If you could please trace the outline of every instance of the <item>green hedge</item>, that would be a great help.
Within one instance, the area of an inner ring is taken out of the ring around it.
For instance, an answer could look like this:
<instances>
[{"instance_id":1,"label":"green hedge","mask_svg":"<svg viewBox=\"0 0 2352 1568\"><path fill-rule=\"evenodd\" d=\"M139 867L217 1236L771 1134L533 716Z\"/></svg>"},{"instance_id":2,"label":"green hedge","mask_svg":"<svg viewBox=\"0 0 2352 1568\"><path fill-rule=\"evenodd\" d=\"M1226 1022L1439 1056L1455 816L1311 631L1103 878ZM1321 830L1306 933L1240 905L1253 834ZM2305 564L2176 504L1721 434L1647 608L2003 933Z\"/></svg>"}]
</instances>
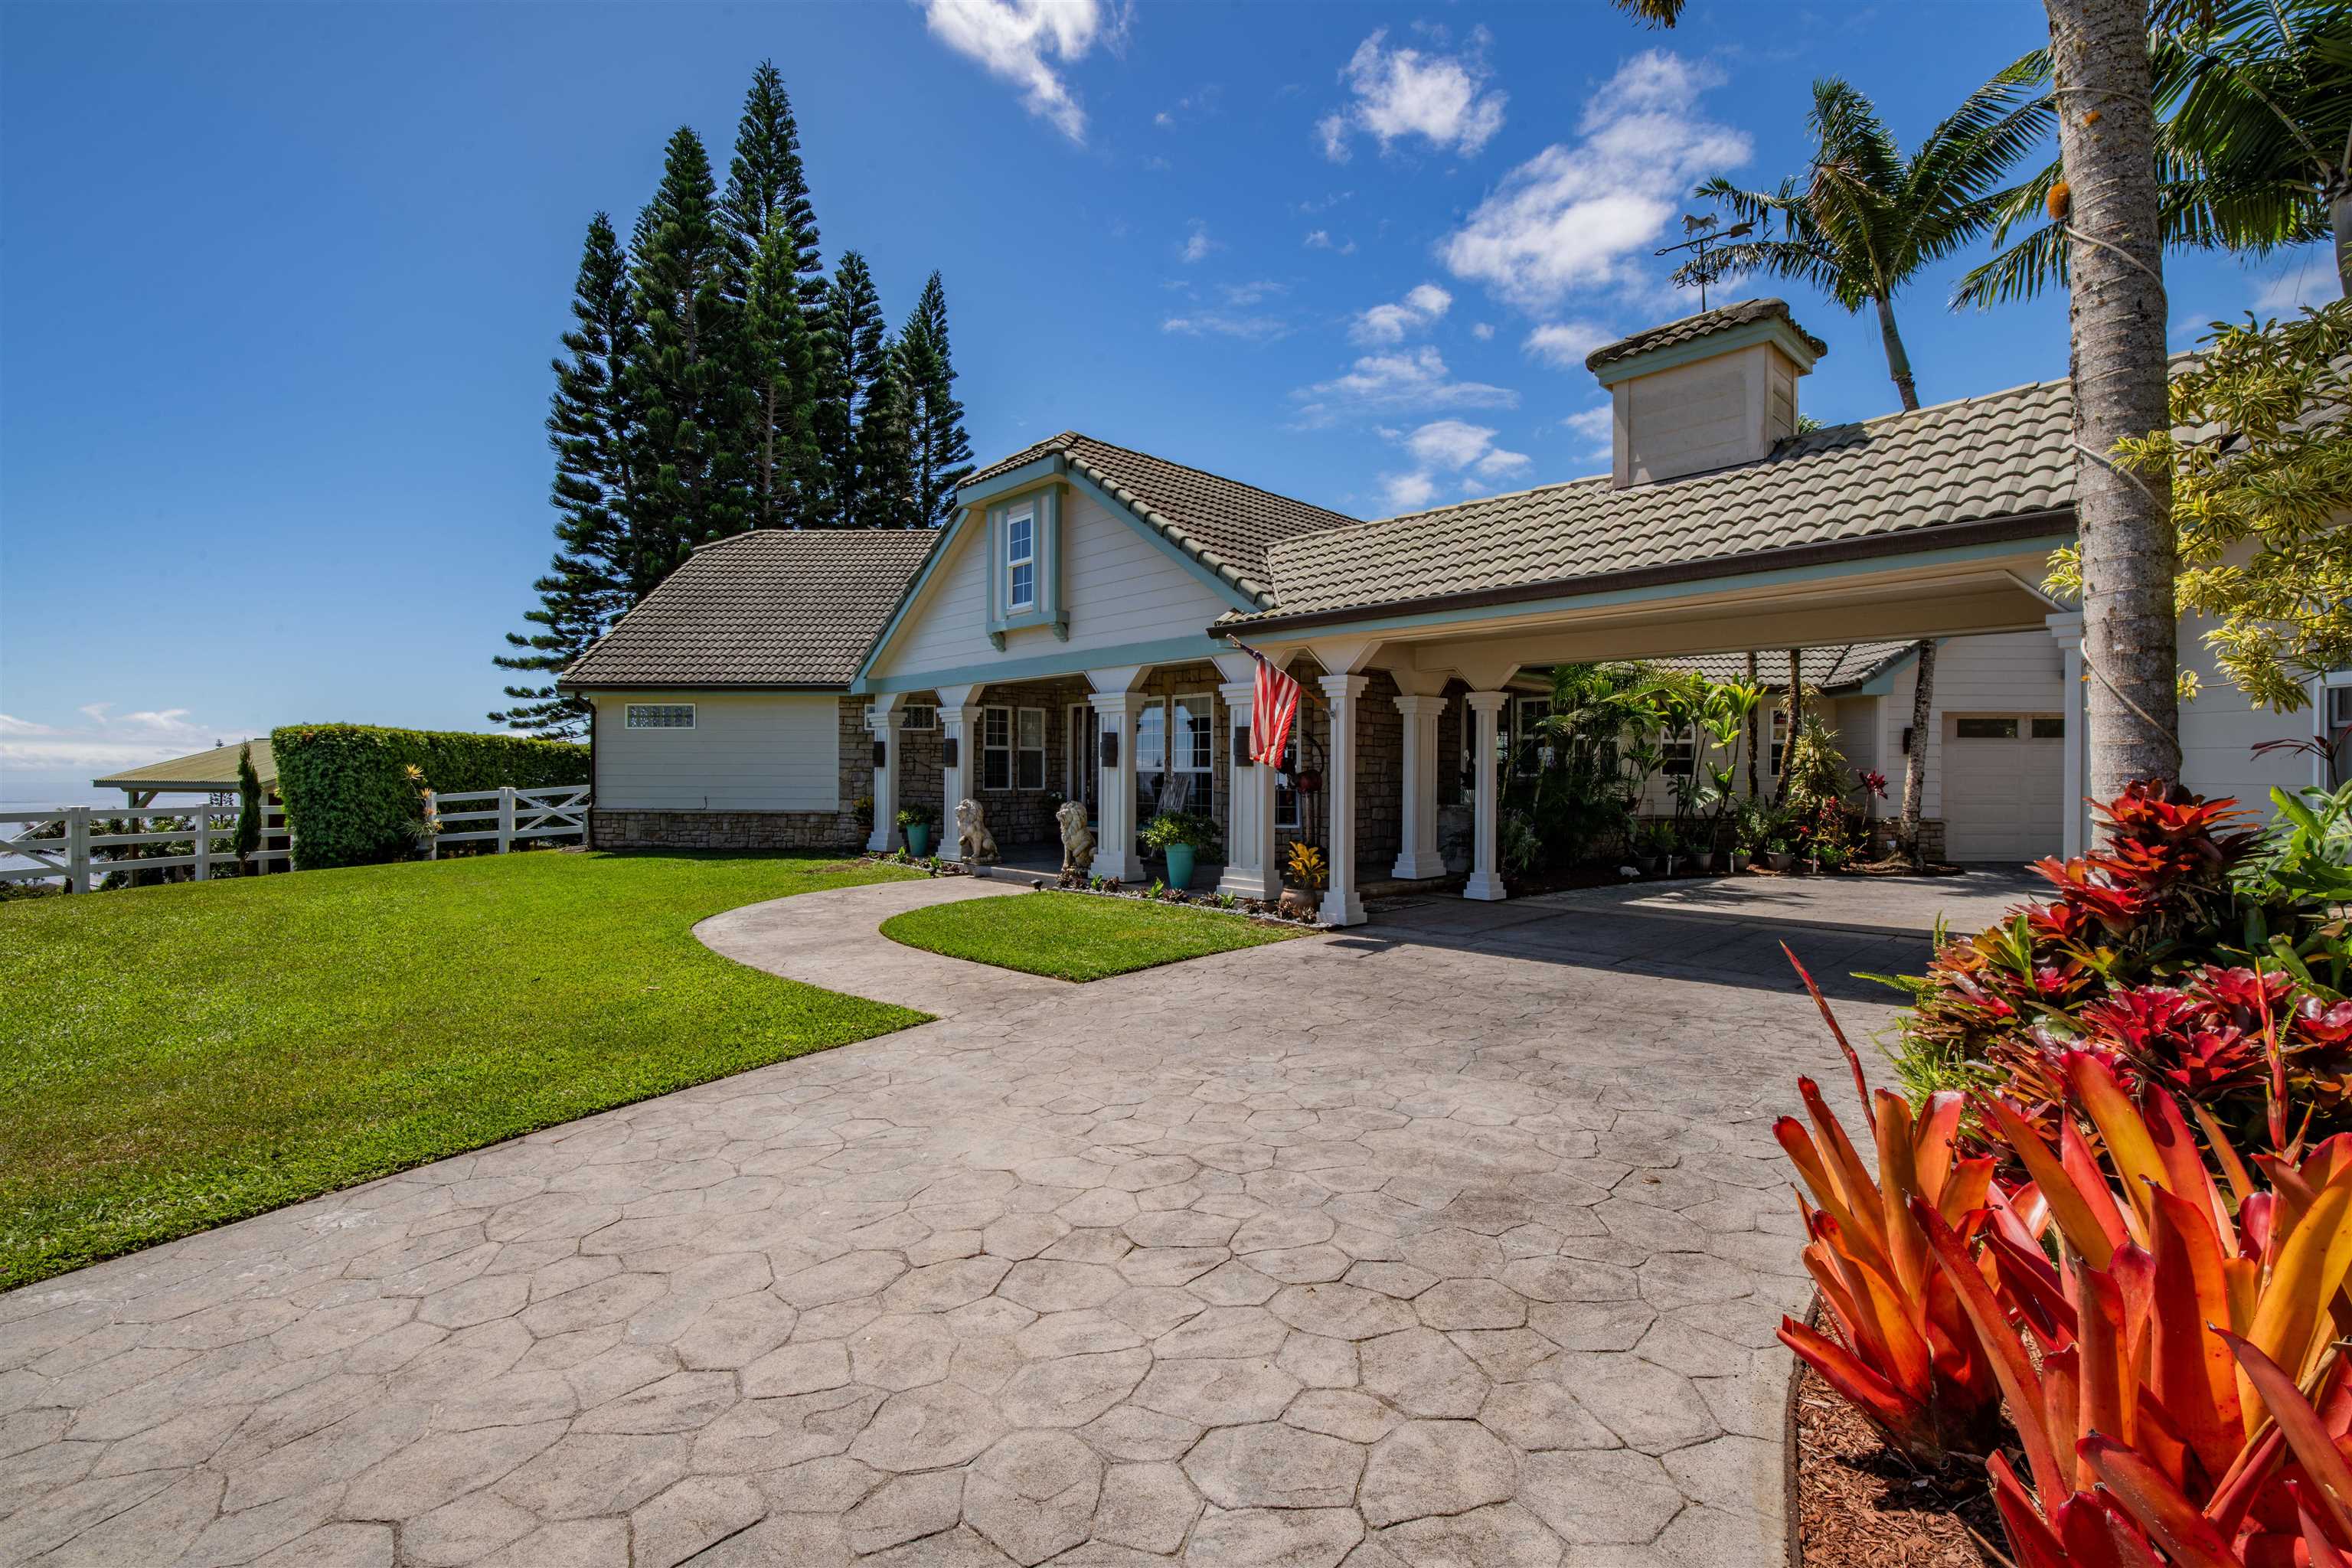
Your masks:
<instances>
[{"instance_id":1,"label":"green hedge","mask_svg":"<svg viewBox=\"0 0 2352 1568\"><path fill-rule=\"evenodd\" d=\"M583 784L590 780L589 752L584 745L492 734L425 731L341 724L285 726L271 732L271 746L298 870L407 859L417 852L411 828L417 816L417 786L404 776L407 765L421 768L425 784L441 793Z\"/></svg>"}]
</instances>

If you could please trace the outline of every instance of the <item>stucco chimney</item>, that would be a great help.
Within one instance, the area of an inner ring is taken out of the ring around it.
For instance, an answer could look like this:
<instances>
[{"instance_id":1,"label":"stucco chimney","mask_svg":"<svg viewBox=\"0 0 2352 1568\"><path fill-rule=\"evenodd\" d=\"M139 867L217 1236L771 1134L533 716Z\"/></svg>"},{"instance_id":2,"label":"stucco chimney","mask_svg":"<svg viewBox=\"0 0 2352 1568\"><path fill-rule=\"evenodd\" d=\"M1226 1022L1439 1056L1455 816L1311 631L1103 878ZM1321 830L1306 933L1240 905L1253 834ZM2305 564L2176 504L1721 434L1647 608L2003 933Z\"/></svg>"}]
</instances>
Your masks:
<instances>
[{"instance_id":1,"label":"stucco chimney","mask_svg":"<svg viewBox=\"0 0 2352 1568\"><path fill-rule=\"evenodd\" d=\"M1795 324L1783 300L1765 299L1736 303L1644 331L1596 350L1585 362L1613 399L1613 479L1620 489L1759 460L1798 426L1798 379L1808 373L1827 346Z\"/></svg>"}]
</instances>

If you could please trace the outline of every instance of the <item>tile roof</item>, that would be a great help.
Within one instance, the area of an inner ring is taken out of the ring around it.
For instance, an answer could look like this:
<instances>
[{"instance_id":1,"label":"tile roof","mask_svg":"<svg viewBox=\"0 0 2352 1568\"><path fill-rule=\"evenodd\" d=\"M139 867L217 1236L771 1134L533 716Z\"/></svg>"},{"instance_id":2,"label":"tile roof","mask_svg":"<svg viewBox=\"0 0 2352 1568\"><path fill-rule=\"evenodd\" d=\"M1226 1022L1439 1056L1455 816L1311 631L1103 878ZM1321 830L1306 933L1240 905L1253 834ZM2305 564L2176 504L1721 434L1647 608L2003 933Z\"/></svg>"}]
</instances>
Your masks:
<instances>
[{"instance_id":1,"label":"tile roof","mask_svg":"<svg viewBox=\"0 0 2352 1568\"><path fill-rule=\"evenodd\" d=\"M1909 656L1916 645L1913 641L1867 643L1801 649L1798 669L1805 684L1827 693L1858 686ZM1713 681L1746 679L1746 655L1725 654L1656 660L1669 668L1695 669ZM1787 689L1787 650L1766 649L1759 652L1757 683L1768 690Z\"/></svg>"},{"instance_id":2,"label":"tile roof","mask_svg":"<svg viewBox=\"0 0 2352 1568\"><path fill-rule=\"evenodd\" d=\"M659 687L845 688L940 535L932 530L755 530L700 547L562 675L564 688Z\"/></svg>"},{"instance_id":3,"label":"tile roof","mask_svg":"<svg viewBox=\"0 0 2352 1568\"><path fill-rule=\"evenodd\" d=\"M1738 302L1642 331L1592 351L1584 361L1588 369L1597 372L1604 366L1652 351L1674 347L1728 330L1777 317L1787 323L1818 357L1827 353L1827 345L1795 322L1785 301L1775 297Z\"/></svg>"},{"instance_id":4,"label":"tile roof","mask_svg":"<svg viewBox=\"0 0 2352 1568\"><path fill-rule=\"evenodd\" d=\"M1265 605L1274 602L1265 563L1269 547L1286 540L1360 524L1359 519L1066 430L975 472L964 483L974 484L1056 453L1126 505L1150 526Z\"/></svg>"},{"instance_id":5,"label":"tile roof","mask_svg":"<svg viewBox=\"0 0 2352 1568\"><path fill-rule=\"evenodd\" d=\"M1267 552L1276 608L1223 617L1225 623L1383 607L1495 590L1528 590L1637 569L1683 567L1801 545L1846 542L2060 509L2074 500L2069 391L2062 379L1790 437L1755 464L1619 489L1603 475L1283 541Z\"/></svg>"},{"instance_id":6,"label":"tile roof","mask_svg":"<svg viewBox=\"0 0 2352 1568\"><path fill-rule=\"evenodd\" d=\"M236 787L240 752L248 743L258 781L266 792L277 784L271 743L267 737L256 737L248 742L231 743L178 758L126 769L92 781L92 787L139 790L182 790L234 791Z\"/></svg>"}]
</instances>

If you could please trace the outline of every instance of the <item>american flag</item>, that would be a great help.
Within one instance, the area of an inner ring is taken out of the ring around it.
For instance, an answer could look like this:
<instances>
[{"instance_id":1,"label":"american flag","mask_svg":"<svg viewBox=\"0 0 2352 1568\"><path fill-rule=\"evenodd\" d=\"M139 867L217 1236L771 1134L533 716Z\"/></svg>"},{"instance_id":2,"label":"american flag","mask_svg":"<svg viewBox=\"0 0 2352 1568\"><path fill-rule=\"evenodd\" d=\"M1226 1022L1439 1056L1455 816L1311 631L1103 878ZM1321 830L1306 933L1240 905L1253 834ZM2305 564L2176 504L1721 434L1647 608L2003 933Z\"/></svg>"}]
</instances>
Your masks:
<instances>
[{"instance_id":1,"label":"american flag","mask_svg":"<svg viewBox=\"0 0 2352 1568\"><path fill-rule=\"evenodd\" d=\"M1289 731L1303 695L1301 685L1253 649L1256 668L1251 730L1251 760L1259 765L1281 766Z\"/></svg>"}]
</instances>

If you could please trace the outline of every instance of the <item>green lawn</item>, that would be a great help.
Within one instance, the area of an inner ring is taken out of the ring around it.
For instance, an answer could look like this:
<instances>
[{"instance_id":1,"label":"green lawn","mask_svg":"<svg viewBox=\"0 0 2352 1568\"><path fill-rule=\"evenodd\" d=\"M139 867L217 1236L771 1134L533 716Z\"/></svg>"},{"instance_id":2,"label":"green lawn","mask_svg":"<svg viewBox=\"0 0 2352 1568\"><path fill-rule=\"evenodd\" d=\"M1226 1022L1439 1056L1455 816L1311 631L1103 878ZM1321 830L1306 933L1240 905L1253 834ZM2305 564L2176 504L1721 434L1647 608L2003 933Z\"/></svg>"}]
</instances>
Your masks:
<instances>
[{"instance_id":1,"label":"green lawn","mask_svg":"<svg viewBox=\"0 0 2352 1568\"><path fill-rule=\"evenodd\" d=\"M1041 975L1083 982L1218 952L1287 940L1304 932L1195 908L1074 893L1032 893L955 901L922 907L890 918L879 927L885 936L919 949Z\"/></svg>"},{"instance_id":2,"label":"green lawn","mask_svg":"<svg viewBox=\"0 0 2352 1568\"><path fill-rule=\"evenodd\" d=\"M814 858L535 852L0 902L0 1289L599 1110L923 1021L925 1015L772 977L717 956L689 935L699 919L756 900L906 875Z\"/></svg>"}]
</instances>

